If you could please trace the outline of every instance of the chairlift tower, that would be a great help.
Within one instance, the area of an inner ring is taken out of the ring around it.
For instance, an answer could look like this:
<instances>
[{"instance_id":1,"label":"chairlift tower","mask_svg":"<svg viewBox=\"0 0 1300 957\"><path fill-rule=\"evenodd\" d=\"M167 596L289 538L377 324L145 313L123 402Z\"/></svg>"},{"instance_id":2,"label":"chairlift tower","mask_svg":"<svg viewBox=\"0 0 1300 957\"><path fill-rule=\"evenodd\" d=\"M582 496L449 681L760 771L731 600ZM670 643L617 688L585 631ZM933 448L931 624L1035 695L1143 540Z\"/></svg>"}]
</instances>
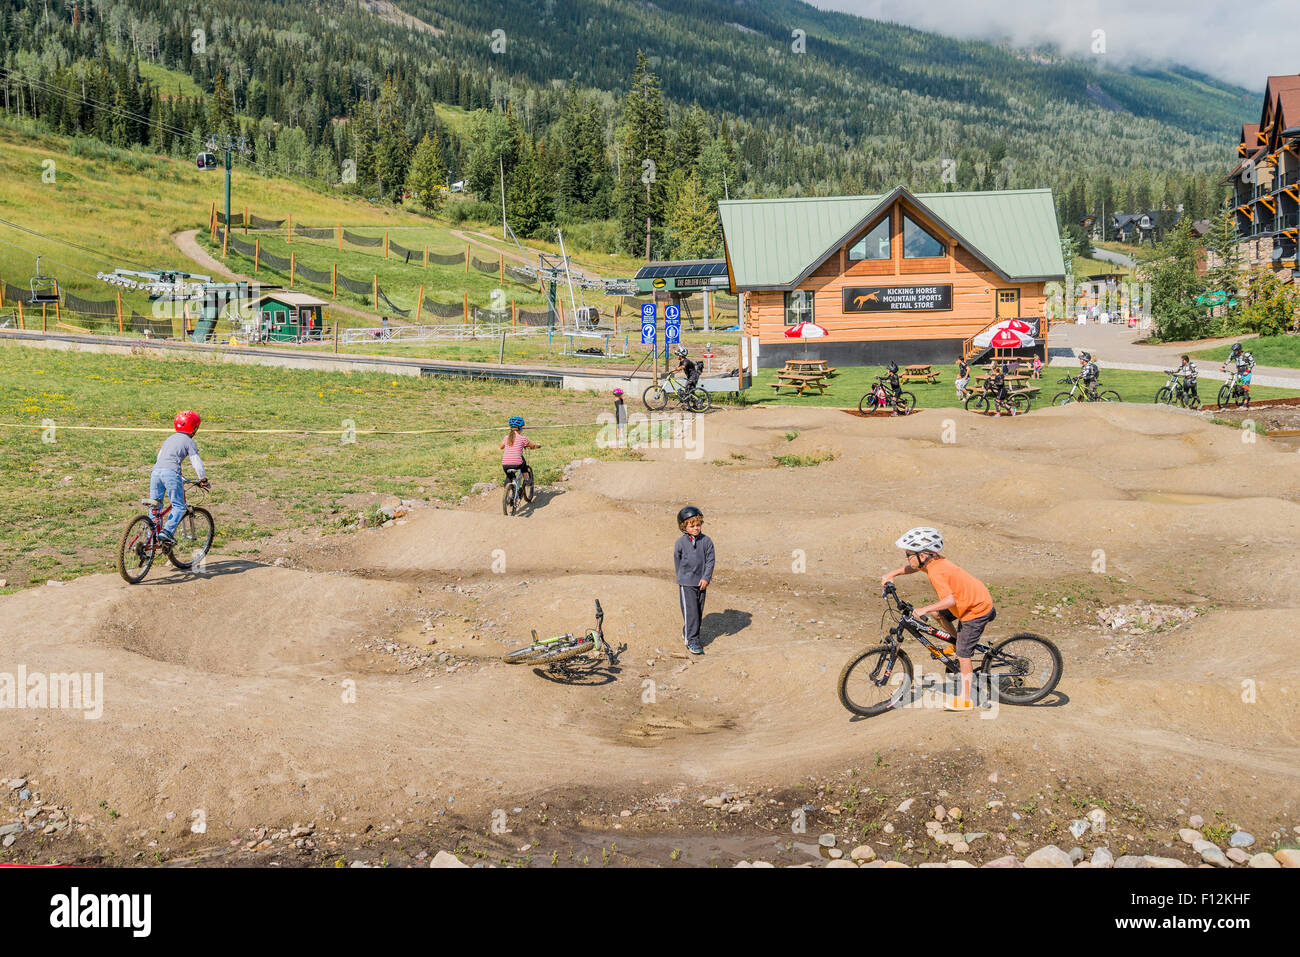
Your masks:
<instances>
[{"instance_id":1,"label":"chairlift tower","mask_svg":"<svg viewBox=\"0 0 1300 957\"><path fill-rule=\"evenodd\" d=\"M231 185L232 153L237 152L246 155L249 151L246 137L234 137L227 135L210 134L206 140L207 153L201 153L197 159L197 165L202 169L215 169L215 159L212 152L225 152L225 182L224 186L225 204L225 229L229 231L231 222Z\"/></svg>"}]
</instances>

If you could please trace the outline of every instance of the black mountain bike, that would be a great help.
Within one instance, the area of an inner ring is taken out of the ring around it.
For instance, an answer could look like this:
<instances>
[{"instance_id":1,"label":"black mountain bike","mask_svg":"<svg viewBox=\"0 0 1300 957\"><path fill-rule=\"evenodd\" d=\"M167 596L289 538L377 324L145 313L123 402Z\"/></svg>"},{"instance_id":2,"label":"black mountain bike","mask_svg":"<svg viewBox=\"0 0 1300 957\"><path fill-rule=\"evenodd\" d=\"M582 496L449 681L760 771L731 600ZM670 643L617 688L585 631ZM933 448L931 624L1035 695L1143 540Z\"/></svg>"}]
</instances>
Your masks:
<instances>
[{"instance_id":1,"label":"black mountain bike","mask_svg":"<svg viewBox=\"0 0 1300 957\"><path fill-rule=\"evenodd\" d=\"M893 625L884 632L884 643L862 650L847 663L839 676L839 697L845 708L857 715L874 716L911 702L918 694L912 686L913 668L910 658L900 645L908 634L924 645L934 659L942 661L948 674L959 675L960 667L950 634L913 615L913 605L900 598L892 582L881 592L887 603L884 618L892 618ZM1051 641L1034 633L1018 633L993 645L979 641L974 649L984 656L974 671L971 694L979 701L995 700L1014 705L1031 705L1043 699L1055 689L1063 672L1062 654Z\"/></svg>"},{"instance_id":2,"label":"black mountain bike","mask_svg":"<svg viewBox=\"0 0 1300 957\"><path fill-rule=\"evenodd\" d=\"M685 382L680 382L671 373L660 385L648 387L643 394L643 402L648 409L655 411L664 409L670 397L677 399L681 407L691 412L700 413L707 412L711 406L711 398L708 392L698 384L691 390Z\"/></svg>"},{"instance_id":3,"label":"black mountain bike","mask_svg":"<svg viewBox=\"0 0 1300 957\"><path fill-rule=\"evenodd\" d=\"M1081 376L1066 376L1058 380L1058 384L1070 385L1069 391L1063 391L1056 394L1052 401L1052 406L1060 406L1079 401L1106 401L1121 402L1122 398L1116 391L1112 390L1099 391L1100 381L1095 381L1092 388L1085 386Z\"/></svg>"},{"instance_id":4,"label":"black mountain bike","mask_svg":"<svg viewBox=\"0 0 1300 957\"><path fill-rule=\"evenodd\" d=\"M1188 384L1184 376L1175 370L1165 370L1169 378L1168 382L1156 393L1155 402L1159 404L1175 404L1179 406L1194 409L1199 408L1201 402Z\"/></svg>"},{"instance_id":5,"label":"black mountain bike","mask_svg":"<svg viewBox=\"0 0 1300 957\"><path fill-rule=\"evenodd\" d=\"M1010 392L1005 400L999 400L996 393L985 387L982 391L969 393L964 404L965 409L971 411L990 414L1001 411L1014 415L1027 413L1031 406L1031 401L1028 395L1022 392Z\"/></svg>"},{"instance_id":6,"label":"black mountain bike","mask_svg":"<svg viewBox=\"0 0 1300 957\"><path fill-rule=\"evenodd\" d=\"M901 389L897 397L889 387L885 385L883 401L878 394L874 385L871 390L861 398L858 408L861 414L870 415L877 411L889 410L895 415L906 415L915 409L916 397L912 392ZM884 383L887 377L883 376L876 376L876 383Z\"/></svg>"},{"instance_id":7,"label":"black mountain bike","mask_svg":"<svg viewBox=\"0 0 1300 957\"><path fill-rule=\"evenodd\" d=\"M506 483L503 493L503 514L509 516L516 515L521 504L532 502L534 490L534 476L530 465L515 469L511 480Z\"/></svg>"}]
</instances>

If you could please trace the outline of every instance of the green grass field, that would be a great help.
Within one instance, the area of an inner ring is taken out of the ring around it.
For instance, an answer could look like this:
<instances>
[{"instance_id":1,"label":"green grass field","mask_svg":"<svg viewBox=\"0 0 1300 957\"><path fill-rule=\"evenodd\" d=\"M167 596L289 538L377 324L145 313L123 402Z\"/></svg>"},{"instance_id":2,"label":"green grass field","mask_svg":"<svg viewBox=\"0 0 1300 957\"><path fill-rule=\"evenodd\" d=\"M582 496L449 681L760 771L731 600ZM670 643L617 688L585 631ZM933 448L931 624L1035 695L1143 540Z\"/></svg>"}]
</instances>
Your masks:
<instances>
[{"instance_id":1,"label":"green grass field","mask_svg":"<svg viewBox=\"0 0 1300 957\"><path fill-rule=\"evenodd\" d=\"M205 417L197 439L214 486L210 505L218 523L217 553L257 556L257 541L282 530L311 526L337 528L357 511L338 512L343 495L368 492L422 499L456 500L476 482L498 479L502 424L512 413L526 416L533 439L545 447L529 456L541 483L555 481L563 464L580 457L636 457L637 453L601 448L597 415L608 410L608 397L520 385L498 385L419 377L311 372L209 362L50 351L0 343L0 422L28 426L0 429L0 524L8 530L0 540L0 577L14 587L113 569L118 534L147 491L148 473L176 409L195 408ZM355 444L343 444L344 420L352 420L357 430L447 429L436 435L357 435ZM325 434L225 435L219 429L323 430ZM156 427L157 432L76 431L68 426ZM54 442L42 442L41 422L55 422Z\"/></svg>"},{"instance_id":2,"label":"green grass field","mask_svg":"<svg viewBox=\"0 0 1300 957\"><path fill-rule=\"evenodd\" d=\"M1288 368L1300 368L1300 336L1290 335L1275 336L1242 339L1243 349L1252 352L1258 365ZM1211 349L1190 353L1194 359L1206 363L1215 363L1222 364L1226 359L1229 349L1226 345Z\"/></svg>"},{"instance_id":3,"label":"green grass field","mask_svg":"<svg viewBox=\"0 0 1300 957\"><path fill-rule=\"evenodd\" d=\"M783 389L778 396L771 388L778 370L761 370L746 398L750 403L855 408L877 375L884 374L884 367L839 367L836 375L828 381L828 387L824 395L808 394L799 397L790 389ZM1116 390L1126 402L1152 402L1157 391L1165 384L1167 377L1160 373L1125 370L1108 370L1103 367L1101 371L1102 388ZM953 385L955 374L952 367L941 367L941 381L933 384L914 383L905 385L904 389L916 394L917 409L960 407ZM1046 366L1038 383L1041 391L1030 410L1050 404L1053 395L1070 387L1056 383L1071 368ZM1281 398L1300 394L1294 391L1271 387L1251 387L1255 399ZM1220 384L1213 383L1213 392L1209 390L1210 380L1201 380L1200 391L1202 401L1212 400Z\"/></svg>"}]
</instances>

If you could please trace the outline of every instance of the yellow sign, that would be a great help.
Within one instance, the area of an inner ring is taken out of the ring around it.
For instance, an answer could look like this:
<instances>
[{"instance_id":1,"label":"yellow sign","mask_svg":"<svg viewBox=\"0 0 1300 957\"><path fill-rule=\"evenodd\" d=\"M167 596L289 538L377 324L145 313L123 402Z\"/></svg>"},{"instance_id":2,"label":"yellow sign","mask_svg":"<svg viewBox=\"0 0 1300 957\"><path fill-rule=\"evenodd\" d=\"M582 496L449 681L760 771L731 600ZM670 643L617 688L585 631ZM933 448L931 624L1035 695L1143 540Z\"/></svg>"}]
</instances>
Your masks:
<instances>
[{"instance_id":1,"label":"yellow sign","mask_svg":"<svg viewBox=\"0 0 1300 957\"><path fill-rule=\"evenodd\" d=\"M665 287L666 283L663 278L657 278L652 281L652 286L657 289Z\"/></svg>"}]
</instances>

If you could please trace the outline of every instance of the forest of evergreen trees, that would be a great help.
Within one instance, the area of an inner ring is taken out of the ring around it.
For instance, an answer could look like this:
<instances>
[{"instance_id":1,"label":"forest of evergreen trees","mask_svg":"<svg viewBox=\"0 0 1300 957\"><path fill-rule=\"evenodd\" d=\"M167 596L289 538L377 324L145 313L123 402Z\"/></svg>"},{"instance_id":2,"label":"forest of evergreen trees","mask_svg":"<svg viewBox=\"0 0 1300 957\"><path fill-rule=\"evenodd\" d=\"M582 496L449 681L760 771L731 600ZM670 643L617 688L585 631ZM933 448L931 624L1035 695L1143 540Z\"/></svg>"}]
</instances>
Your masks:
<instances>
[{"instance_id":1,"label":"forest of evergreen trees","mask_svg":"<svg viewBox=\"0 0 1300 957\"><path fill-rule=\"evenodd\" d=\"M759 5L720 0L483 2L409 0L399 5L425 25L392 23L358 0L208 0L202 4L147 0L0 0L0 107L12 114L34 118L54 131L180 155L198 152L207 133L246 135L256 166L394 200L407 190L433 211L449 178L464 179L480 200L473 215L498 219L502 172L508 214L518 234L546 233L553 224L610 221L609 241L627 252L645 254L648 216L651 255L694 256L719 252L715 202L722 197L883 192L901 183L917 190L1053 187L1063 225L1093 215L1179 205L1196 218L1218 208L1235 125L1259 111L1249 96L1203 78L1175 73L1121 74L1074 62L1036 63L1014 52L821 11L787 0ZM1086 88L1098 83L1127 113L1099 108ZM439 120L439 105L472 111L456 128Z\"/></svg>"}]
</instances>

